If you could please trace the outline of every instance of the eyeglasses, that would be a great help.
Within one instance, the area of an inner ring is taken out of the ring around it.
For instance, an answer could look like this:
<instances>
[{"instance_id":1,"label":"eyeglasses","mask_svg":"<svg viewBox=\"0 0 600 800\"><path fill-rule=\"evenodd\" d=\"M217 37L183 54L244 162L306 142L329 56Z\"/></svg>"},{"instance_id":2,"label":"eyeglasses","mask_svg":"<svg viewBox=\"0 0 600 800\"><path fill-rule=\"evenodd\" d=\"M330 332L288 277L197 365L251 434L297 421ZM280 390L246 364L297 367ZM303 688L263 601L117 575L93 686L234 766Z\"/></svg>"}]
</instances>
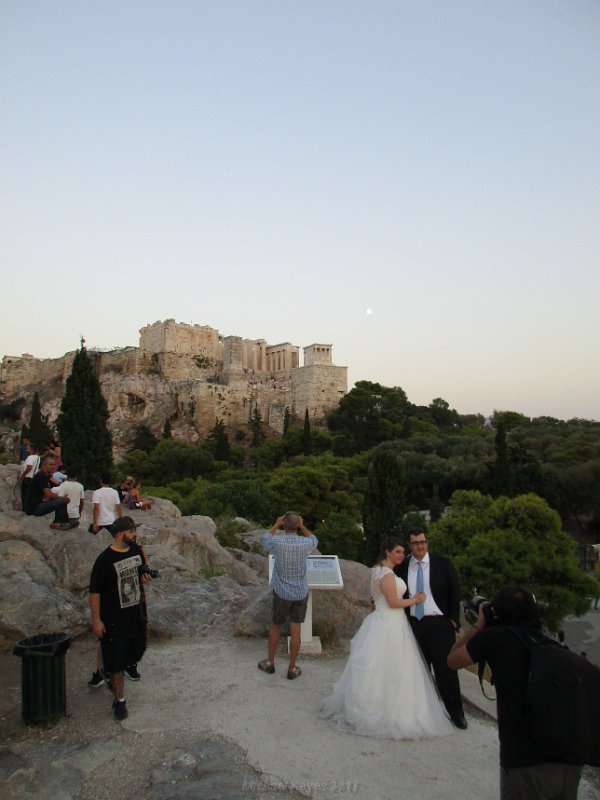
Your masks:
<instances>
[{"instance_id":1,"label":"eyeglasses","mask_svg":"<svg viewBox=\"0 0 600 800\"><path fill-rule=\"evenodd\" d=\"M411 547L416 546L423 546L427 544L427 540L425 539L423 540L413 541L409 542L409 546Z\"/></svg>"}]
</instances>

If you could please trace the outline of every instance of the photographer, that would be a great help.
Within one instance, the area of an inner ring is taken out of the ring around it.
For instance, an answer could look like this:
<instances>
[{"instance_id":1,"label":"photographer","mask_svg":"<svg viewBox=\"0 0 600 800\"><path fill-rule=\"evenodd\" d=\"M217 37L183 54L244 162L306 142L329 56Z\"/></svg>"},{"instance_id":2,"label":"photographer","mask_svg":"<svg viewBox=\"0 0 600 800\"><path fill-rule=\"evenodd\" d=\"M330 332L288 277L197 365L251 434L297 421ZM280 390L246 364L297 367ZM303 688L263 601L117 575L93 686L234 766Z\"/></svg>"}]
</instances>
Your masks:
<instances>
[{"instance_id":1,"label":"photographer","mask_svg":"<svg viewBox=\"0 0 600 800\"><path fill-rule=\"evenodd\" d=\"M528 651L508 626L540 632L541 624L535 599L529 591L516 585L502 588L492 603L480 603L477 622L455 643L448 657L448 666L455 670L480 662L488 662L492 671L497 697L497 711L500 748L500 800L576 800L581 771L581 766L550 759L536 744L527 731L527 689L530 659ZM548 704L554 699L548 696Z\"/></svg>"}]
</instances>

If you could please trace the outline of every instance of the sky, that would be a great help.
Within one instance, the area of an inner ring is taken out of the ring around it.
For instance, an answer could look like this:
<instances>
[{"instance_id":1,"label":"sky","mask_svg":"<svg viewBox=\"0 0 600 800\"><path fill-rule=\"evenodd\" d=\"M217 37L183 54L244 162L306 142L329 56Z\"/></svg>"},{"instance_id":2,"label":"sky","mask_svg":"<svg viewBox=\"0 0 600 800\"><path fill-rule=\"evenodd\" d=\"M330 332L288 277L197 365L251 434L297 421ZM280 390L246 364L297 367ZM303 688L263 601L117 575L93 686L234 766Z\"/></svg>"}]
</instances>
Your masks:
<instances>
[{"instance_id":1,"label":"sky","mask_svg":"<svg viewBox=\"0 0 600 800\"><path fill-rule=\"evenodd\" d=\"M333 344L333 363L348 366L349 382L369 380L403 388L412 402L426 405L439 396L463 414L515 410L531 416L600 419L599 323L600 269L600 3L595 0L410 0L199 0L131 1L0 0L0 256L2 267L0 354L57 357L78 347L81 334L89 346L104 349L138 344L140 327L167 318L214 327L224 334L306 346L315 342Z\"/></svg>"}]
</instances>

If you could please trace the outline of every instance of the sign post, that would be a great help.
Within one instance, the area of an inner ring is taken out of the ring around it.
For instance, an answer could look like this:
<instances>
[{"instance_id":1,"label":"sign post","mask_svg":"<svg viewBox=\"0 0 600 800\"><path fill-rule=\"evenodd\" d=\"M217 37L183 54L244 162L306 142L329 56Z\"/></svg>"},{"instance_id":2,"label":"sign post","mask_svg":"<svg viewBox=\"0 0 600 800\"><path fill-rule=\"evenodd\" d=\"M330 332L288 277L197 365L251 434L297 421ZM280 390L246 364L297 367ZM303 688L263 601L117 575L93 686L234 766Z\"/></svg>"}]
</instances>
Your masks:
<instances>
[{"instance_id":1,"label":"sign post","mask_svg":"<svg viewBox=\"0 0 600 800\"><path fill-rule=\"evenodd\" d=\"M343 580L338 557L334 555L308 555L307 560L307 578L309 590L305 620L301 625L301 652L318 655L322 654L322 647L320 637L313 636L312 625L312 590L343 590ZM269 583L272 573L273 556L269 554ZM288 652L291 640L288 636Z\"/></svg>"}]
</instances>

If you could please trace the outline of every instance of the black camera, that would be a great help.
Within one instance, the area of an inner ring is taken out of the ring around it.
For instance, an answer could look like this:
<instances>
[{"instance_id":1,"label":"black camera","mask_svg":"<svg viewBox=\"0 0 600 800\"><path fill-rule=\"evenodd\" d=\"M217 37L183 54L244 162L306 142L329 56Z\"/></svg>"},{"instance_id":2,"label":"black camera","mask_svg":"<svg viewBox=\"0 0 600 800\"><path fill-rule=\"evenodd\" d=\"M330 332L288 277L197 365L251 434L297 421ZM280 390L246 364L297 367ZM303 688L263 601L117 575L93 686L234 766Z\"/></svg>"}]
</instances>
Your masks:
<instances>
[{"instance_id":1,"label":"black camera","mask_svg":"<svg viewBox=\"0 0 600 800\"><path fill-rule=\"evenodd\" d=\"M155 579L159 578L160 575L159 570L151 569L148 565L144 564L139 567L139 572L141 576L145 574L149 576L150 578Z\"/></svg>"},{"instance_id":2,"label":"black camera","mask_svg":"<svg viewBox=\"0 0 600 800\"><path fill-rule=\"evenodd\" d=\"M488 627L499 624L499 618L491 602L484 597L476 594L464 606L465 617L470 624L476 623L479 615L479 609L482 608L487 628Z\"/></svg>"}]
</instances>

